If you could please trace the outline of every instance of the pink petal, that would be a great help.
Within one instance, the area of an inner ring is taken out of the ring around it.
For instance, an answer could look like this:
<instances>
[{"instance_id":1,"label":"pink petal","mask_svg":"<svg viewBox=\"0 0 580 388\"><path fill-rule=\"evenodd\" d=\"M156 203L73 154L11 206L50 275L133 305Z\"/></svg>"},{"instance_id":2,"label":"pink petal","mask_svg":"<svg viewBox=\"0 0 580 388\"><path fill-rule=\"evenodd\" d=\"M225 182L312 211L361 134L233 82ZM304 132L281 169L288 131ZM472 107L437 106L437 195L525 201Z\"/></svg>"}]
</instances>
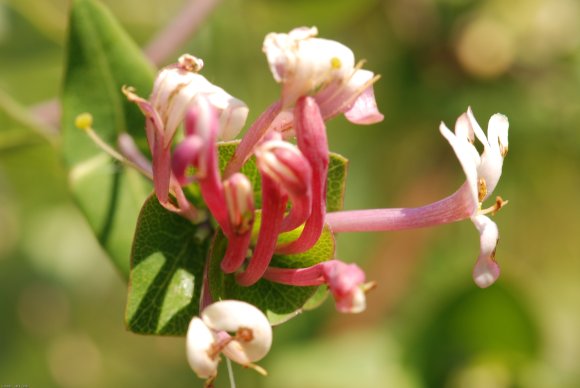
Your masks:
<instances>
[{"instance_id":1,"label":"pink petal","mask_svg":"<svg viewBox=\"0 0 580 388\"><path fill-rule=\"evenodd\" d=\"M345 117L351 122L357 124L364 124L366 125L380 122L384 119L384 115L379 112L376 103L373 86L371 85L363 91L355 101L354 105L350 109L345 112Z\"/></svg>"}]
</instances>

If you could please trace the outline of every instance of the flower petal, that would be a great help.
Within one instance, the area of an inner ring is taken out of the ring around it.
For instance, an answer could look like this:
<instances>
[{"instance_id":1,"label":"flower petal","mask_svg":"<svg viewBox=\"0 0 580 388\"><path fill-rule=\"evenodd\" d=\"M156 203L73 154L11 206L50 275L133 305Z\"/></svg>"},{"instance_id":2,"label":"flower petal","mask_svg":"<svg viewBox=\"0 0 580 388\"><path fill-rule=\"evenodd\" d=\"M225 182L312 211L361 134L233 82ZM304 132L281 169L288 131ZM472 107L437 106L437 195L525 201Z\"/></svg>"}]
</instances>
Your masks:
<instances>
[{"instance_id":1,"label":"flower petal","mask_svg":"<svg viewBox=\"0 0 580 388\"><path fill-rule=\"evenodd\" d=\"M455 134L442 122L439 128L442 135L446 138L453 149L463 169L466 176L467 183L470 189L473 203L473 213L477 210L479 202L478 191L478 175L477 170L479 155L476 160L473 150L476 148L468 140L460 138Z\"/></svg>"},{"instance_id":2,"label":"flower petal","mask_svg":"<svg viewBox=\"0 0 580 388\"><path fill-rule=\"evenodd\" d=\"M366 299L364 291L361 287L365 281L365 273L355 264L347 264L338 260L331 260L320 264L323 266L323 275L334 298L336 303L336 307L339 312L346 313L361 313L366 307Z\"/></svg>"},{"instance_id":3,"label":"flower petal","mask_svg":"<svg viewBox=\"0 0 580 388\"><path fill-rule=\"evenodd\" d=\"M220 126L218 137L221 140L233 139L239 132L245 123L248 112L247 106L240 100L233 97L221 88L211 83L201 75L172 65L161 70L155 82L154 87L150 100L156 110L162 118L165 124L164 133L165 145L169 144L172 140L176 130L183 119L187 110L195 101L196 97L203 96L207 98L212 106L218 111Z\"/></svg>"},{"instance_id":4,"label":"flower petal","mask_svg":"<svg viewBox=\"0 0 580 388\"><path fill-rule=\"evenodd\" d=\"M496 281L500 274L500 269L495 260L495 253L499 236L497 225L486 216L482 215L472 217L472 221L480 234L480 252L477 261L473 270L473 278L475 282L479 287L484 288L491 286Z\"/></svg>"},{"instance_id":5,"label":"flower petal","mask_svg":"<svg viewBox=\"0 0 580 388\"><path fill-rule=\"evenodd\" d=\"M355 101L354 105L350 109L345 112L345 117L351 122L357 124L364 124L366 125L380 122L384 119L384 115L378 110L374 94L373 86L369 86L363 91Z\"/></svg>"},{"instance_id":6,"label":"flower petal","mask_svg":"<svg viewBox=\"0 0 580 388\"><path fill-rule=\"evenodd\" d=\"M201 378L210 378L216 376L219 360L219 355L214 358L210 357L210 353L215 342L215 338L212 332L200 318L194 316L189 325L186 341L186 351L188 363L195 373Z\"/></svg>"},{"instance_id":7,"label":"flower petal","mask_svg":"<svg viewBox=\"0 0 580 388\"><path fill-rule=\"evenodd\" d=\"M246 364L260 360L267 354L271 346L272 340L272 330L269 322L265 315L258 309L252 305L245 302L234 300L224 300L212 304L204 309L201 315L203 322L213 330L231 332L239 334L241 330L250 330L247 341L237 339L228 344L224 351L229 358L232 353L226 352L227 348L235 354L232 359L237 362L242 364Z\"/></svg>"},{"instance_id":8,"label":"flower petal","mask_svg":"<svg viewBox=\"0 0 580 388\"><path fill-rule=\"evenodd\" d=\"M354 66L354 55L349 48L335 41L315 38L318 32L316 28L301 27L293 30L289 34L279 33L271 33L266 36L263 46L263 50L266 55L275 80L283 84L282 98L284 107L292 106L299 97L311 94L334 79L348 77Z\"/></svg>"}]
</instances>

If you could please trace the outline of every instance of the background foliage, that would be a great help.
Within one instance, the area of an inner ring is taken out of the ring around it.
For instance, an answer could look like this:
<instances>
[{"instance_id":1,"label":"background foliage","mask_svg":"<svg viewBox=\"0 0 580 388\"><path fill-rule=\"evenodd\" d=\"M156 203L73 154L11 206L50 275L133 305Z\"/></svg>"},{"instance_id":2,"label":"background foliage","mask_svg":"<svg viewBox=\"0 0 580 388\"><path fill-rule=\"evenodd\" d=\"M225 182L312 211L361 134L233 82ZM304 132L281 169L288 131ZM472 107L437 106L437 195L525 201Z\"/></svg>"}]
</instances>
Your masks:
<instances>
[{"instance_id":1,"label":"background foliage","mask_svg":"<svg viewBox=\"0 0 580 388\"><path fill-rule=\"evenodd\" d=\"M355 127L338 118L328 123L331 149L350 158L345 208L414 206L426 203L451 193L464 179L450 148L436 130L441 119L449 125L470 104L481 123L498 110L510 118L510 151L497 193L510 200L510 205L496 216L502 238L498 251L503 277L489 290L476 289L469 275L478 249L477 234L468 222L434 229L409 232L345 235L338 237L338 257L356 261L379 283L363 316L345 316L335 313L331 302L276 329L274 350L263 362L271 377L262 378L249 371L237 369L239 386L286 387L384 387L574 387L580 385L580 308L576 299L580 292L580 255L578 214L580 123L580 6L575 0L481 1L459 0L363 0L307 1L225 0L182 50L193 53L205 59L204 75L250 105L252 119L279 94L260 49L264 35L271 31L286 31L298 25L317 25L322 36L345 42L374 71L383 75L375 89L385 122L369 127ZM143 337L126 332L123 326L126 286L102 252L69 194L59 137L40 135L27 108L61 94L68 1L6 0L0 3L0 315L0 383L48 387L157 386L170 384L176 387L200 384L186 365L183 339ZM110 0L105 2L139 44L144 44L181 8L182 0Z\"/></svg>"}]
</instances>

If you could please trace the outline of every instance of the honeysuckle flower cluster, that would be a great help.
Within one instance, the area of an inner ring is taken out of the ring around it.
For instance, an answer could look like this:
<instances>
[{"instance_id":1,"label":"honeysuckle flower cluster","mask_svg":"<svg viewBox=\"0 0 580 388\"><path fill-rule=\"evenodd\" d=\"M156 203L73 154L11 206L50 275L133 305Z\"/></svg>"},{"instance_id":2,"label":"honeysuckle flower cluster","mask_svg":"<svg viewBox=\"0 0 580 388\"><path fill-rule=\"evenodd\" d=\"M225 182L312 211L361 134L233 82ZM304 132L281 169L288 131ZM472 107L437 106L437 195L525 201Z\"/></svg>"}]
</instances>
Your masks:
<instances>
[{"instance_id":1,"label":"honeysuckle flower cluster","mask_svg":"<svg viewBox=\"0 0 580 388\"><path fill-rule=\"evenodd\" d=\"M475 119L470 108L460 116L452 133L442 122L440 132L449 141L466 175L466 181L453 195L428 205L416 208L379 209L327 212L326 205L329 153L325 121L342 113L353 124L373 124L383 119L375 101L373 86L379 77L362 68L363 62L356 63L352 51L338 42L317 38L317 29L302 27L285 34L271 33L266 36L263 49L275 81L281 84L281 97L269 106L247 130L222 174L218 164L218 142L235 138L245 124L249 107L200 75L204 62L188 53L159 72L149 99L140 98L130 86L123 89L128 99L136 103L146 117L146 133L152 157L151 165L127 138L120 139L120 148L130 163L152 177L157 198L165 208L197 223L209 213L229 243L219 266L224 273L233 274L240 286L251 286L261 279L297 287L327 285L339 312L358 313L366 308L365 294L373 285L358 266L333 259L305 268L279 268L269 265L274 254L290 255L306 252L316 244L326 225L332 233L399 230L424 227L471 219L479 233L481 249L472 275L479 287L489 287L499 277L499 268L494 259L499 230L487 215L500 209L506 202L498 197L491 208L482 209L482 203L491 195L499 180L508 146L508 120L499 113L490 118L487 137ZM205 281L200 316L192 318L187 337L187 355L192 368L200 377L212 380L215 376L220 353L244 365L251 365L266 354L271 345L271 331L266 317L254 307L240 301L214 301ZM240 170L251 156L255 157L261 183L261 208L257 208L251 181ZM206 208L197 208L186 198L183 187L197 184ZM297 238L292 241L278 239L280 233L296 230ZM481 156L474 145L475 137L484 146ZM179 125L183 125L183 136L176 136Z\"/></svg>"}]
</instances>

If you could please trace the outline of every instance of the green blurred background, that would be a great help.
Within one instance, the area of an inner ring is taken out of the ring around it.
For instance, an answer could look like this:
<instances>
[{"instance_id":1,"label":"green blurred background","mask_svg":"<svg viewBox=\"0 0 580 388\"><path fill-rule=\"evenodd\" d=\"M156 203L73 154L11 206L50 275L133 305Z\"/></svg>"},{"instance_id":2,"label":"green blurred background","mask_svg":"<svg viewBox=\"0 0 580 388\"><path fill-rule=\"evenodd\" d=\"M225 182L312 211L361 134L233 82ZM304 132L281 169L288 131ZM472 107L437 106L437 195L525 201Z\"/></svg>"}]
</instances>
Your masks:
<instances>
[{"instance_id":1,"label":"green blurred background","mask_svg":"<svg viewBox=\"0 0 580 388\"><path fill-rule=\"evenodd\" d=\"M441 198L456 190L464 178L455 156L436 128L442 119L450 126L470 104L483 127L491 114L501 112L510 118L510 150L497 192L511 203L494 218L502 234L497 256L502 268L502 278L490 289L479 290L470 279L478 248L478 235L469 221L433 229L392 233L340 235L338 257L359 263L380 286L368 297L369 309L360 316L338 315L329 300L321 309L303 315L276 329L273 350L261 363L271 374L266 379L251 371L235 368L237 383L242 387L580 387L580 246L579 242L580 188L580 2L573 0L327 0L225 0L169 63L186 50L205 60L204 75L250 105L252 120L279 94L260 48L264 35L270 31L285 32L299 25L317 25L322 36L348 44L359 59L368 59L366 67L383 76L374 88L385 122L368 127L353 126L340 117L327 123L331 148L351 159L345 208L418 206ZM0 384L27 384L31 387L187 387L203 385L186 366L183 338L140 337L125 331L123 321L126 287L94 239L67 191L67 179L58 151L58 137L45 138L26 128L34 116L25 108L58 96L61 82L68 2L64 0L3 0L0 9ZM143 45L181 9L183 0L104 0L133 37ZM217 386L229 386L223 369Z\"/></svg>"}]
</instances>

